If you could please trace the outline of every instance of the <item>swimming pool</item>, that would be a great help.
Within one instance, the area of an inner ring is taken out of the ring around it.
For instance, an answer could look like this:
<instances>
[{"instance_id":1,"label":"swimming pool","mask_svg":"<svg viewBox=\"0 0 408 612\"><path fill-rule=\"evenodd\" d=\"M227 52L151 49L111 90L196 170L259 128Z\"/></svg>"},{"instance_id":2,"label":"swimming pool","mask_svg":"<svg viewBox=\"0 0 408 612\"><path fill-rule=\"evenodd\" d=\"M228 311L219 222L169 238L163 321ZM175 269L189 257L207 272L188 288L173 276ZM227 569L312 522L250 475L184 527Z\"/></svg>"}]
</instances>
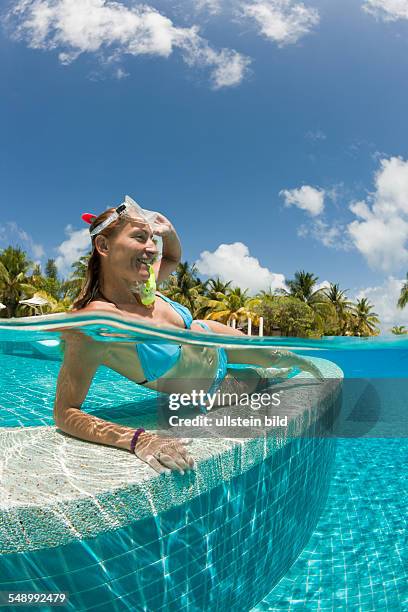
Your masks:
<instances>
[{"instance_id":1,"label":"swimming pool","mask_svg":"<svg viewBox=\"0 0 408 612\"><path fill-rule=\"evenodd\" d=\"M332 364L338 353L341 369L361 383L361 351L373 378L384 373L383 351L387 351L388 377L403 379L407 344L377 348L345 350L340 354L330 339L325 346L297 341L297 349L309 353L320 362L331 385L320 397L301 396L292 379L293 404L303 408L291 416L294 429L282 438L241 440L203 439L195 441L196 475L153 477L148 466L140 465L136 471L134 457L117 450L70 439L63 442L64 456L54 463L61 445L52 427L52 404L59 361L0 353L0 370L8 378L2 381L1 451L9 485L1 494L0 528L2 548L0 589L63 591L72 593L67 609L216 610L227 607L233 610L337 610L399 610L407 604L406 553L403 541L406 516L404 470L408 452L406 438L371 438L366 430L366 439L338 439L308 433L339 408L338 388L342 370ZM113 407L118 421L133 424L136 403L147 419L154 403L153 391L135 396L135 385L102 368L94 381L84 409L111 420ZM25 344L33 341L32 331L13 331ZM36 457L35 469L26 467Z\"/></svg>"}]
</instances>

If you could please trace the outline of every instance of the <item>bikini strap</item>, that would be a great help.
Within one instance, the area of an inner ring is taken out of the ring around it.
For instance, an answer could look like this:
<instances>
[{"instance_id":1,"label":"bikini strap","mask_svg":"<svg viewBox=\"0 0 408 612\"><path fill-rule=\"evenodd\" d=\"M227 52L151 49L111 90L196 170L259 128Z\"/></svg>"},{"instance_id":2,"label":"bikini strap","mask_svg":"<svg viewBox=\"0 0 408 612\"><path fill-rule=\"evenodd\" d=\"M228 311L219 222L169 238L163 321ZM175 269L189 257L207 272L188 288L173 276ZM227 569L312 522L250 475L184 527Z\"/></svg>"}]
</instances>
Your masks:
<instances>
[{"instance_id":1,"label":"bikini strap","mask_svg":"<svg viewBox=\"0 0 408 612\"><path fill-rule=\"evenodd\" d=\"M159 296L171 305L174 309L183 319L186 328L189 329L191 328L191 324L193 321L193 317L190 311L187 307L183 305L178 303L164 295L159 292L156 292Z\"/></svg>"}]
</instances>

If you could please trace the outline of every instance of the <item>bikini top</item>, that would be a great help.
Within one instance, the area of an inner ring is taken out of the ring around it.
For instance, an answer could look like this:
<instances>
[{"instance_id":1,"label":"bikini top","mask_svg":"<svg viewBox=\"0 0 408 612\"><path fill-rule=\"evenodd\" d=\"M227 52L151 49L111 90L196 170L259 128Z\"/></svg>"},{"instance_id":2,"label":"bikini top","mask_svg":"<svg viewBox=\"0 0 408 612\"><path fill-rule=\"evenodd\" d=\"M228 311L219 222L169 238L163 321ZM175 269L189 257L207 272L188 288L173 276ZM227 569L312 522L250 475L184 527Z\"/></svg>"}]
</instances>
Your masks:
<instances>
[{"instance_id":1,"label":"bikini top","mask_svg":"<svg viewBox=\"0 0 408 612\"><path fill-rule=\"evenodd\" d=\"M137 384L143 384L159 378L174 366L180 358L181 352L181 345L169 343L154 344L148 343L137 343L135 347L146 379ZM156 294L171 305L174 309L183 319L186 329L190 328L193 321L192 315L188 308L157 292Z\"/></svg>"}]
</instances>

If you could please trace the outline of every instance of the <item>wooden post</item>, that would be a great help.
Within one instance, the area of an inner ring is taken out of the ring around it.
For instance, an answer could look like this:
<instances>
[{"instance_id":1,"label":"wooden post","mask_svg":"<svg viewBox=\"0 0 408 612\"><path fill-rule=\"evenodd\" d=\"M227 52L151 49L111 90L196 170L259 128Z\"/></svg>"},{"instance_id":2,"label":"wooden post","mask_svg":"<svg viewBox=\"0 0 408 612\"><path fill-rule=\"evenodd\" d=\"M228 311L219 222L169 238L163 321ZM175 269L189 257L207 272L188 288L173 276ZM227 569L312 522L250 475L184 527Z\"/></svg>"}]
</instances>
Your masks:
<instances>
[{"instance_id":1,"label":"wooden post","mask_svg":"<svg viewBox=\"0 0 408 612\"><path fill-rule=\"evenodd\" d=\"M234 319L236 318L232 319L232 328L235 329L236 329L236 319Z\"/></svg>"},{"instance_id":2,"label":"wooden post","mask_svg":"<svg viewBox=\"0 0 408 612\"><path fill-rule=\"evenodd\" d=\"M262 316L259 319L259 336L263 336L263 326L264 320Z\"/></svg>"},{"instance_id":3,"label":"wooden post","mask_svg":"<svg viewBox=\"0 0 408 612\"><path fill-rule=\"evenodd\" d=\"M247 335L251 336L252 326L252 321L250 317L248 317L248 330Z\"/></svg>"}]
</instances>

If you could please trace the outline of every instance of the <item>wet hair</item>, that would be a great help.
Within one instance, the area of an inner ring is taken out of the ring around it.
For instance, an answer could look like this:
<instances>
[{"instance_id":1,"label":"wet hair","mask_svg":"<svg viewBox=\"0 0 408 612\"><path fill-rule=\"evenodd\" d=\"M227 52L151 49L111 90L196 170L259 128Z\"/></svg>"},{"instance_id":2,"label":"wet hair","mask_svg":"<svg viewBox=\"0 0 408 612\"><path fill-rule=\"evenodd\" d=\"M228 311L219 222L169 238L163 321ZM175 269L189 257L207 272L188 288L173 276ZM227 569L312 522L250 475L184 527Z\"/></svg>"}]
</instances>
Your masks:
<instances>
[{"instance_id":1,"label":"wet hair","mask_svg":"<svg viewBox=\"0 0 408 612\"><path fill-rule=\"evenodd\" d=\"M95 239L100 235L111 238L123 228L129 220L129 216L125 213L120 215L116 220L112 222L98 234L92 237L92 250L89 258L85 280L78 296L74 301L72 306L72 310L78 310L83 308L89 304L92 300L96 299L99 291L99 284L101 268L100 261L100 256L95 246ZM89 229L91 231L98 225L107 219L109 215L117 209L113 208L109 208L94 219Z\"/></svg>"}]
</instances>

